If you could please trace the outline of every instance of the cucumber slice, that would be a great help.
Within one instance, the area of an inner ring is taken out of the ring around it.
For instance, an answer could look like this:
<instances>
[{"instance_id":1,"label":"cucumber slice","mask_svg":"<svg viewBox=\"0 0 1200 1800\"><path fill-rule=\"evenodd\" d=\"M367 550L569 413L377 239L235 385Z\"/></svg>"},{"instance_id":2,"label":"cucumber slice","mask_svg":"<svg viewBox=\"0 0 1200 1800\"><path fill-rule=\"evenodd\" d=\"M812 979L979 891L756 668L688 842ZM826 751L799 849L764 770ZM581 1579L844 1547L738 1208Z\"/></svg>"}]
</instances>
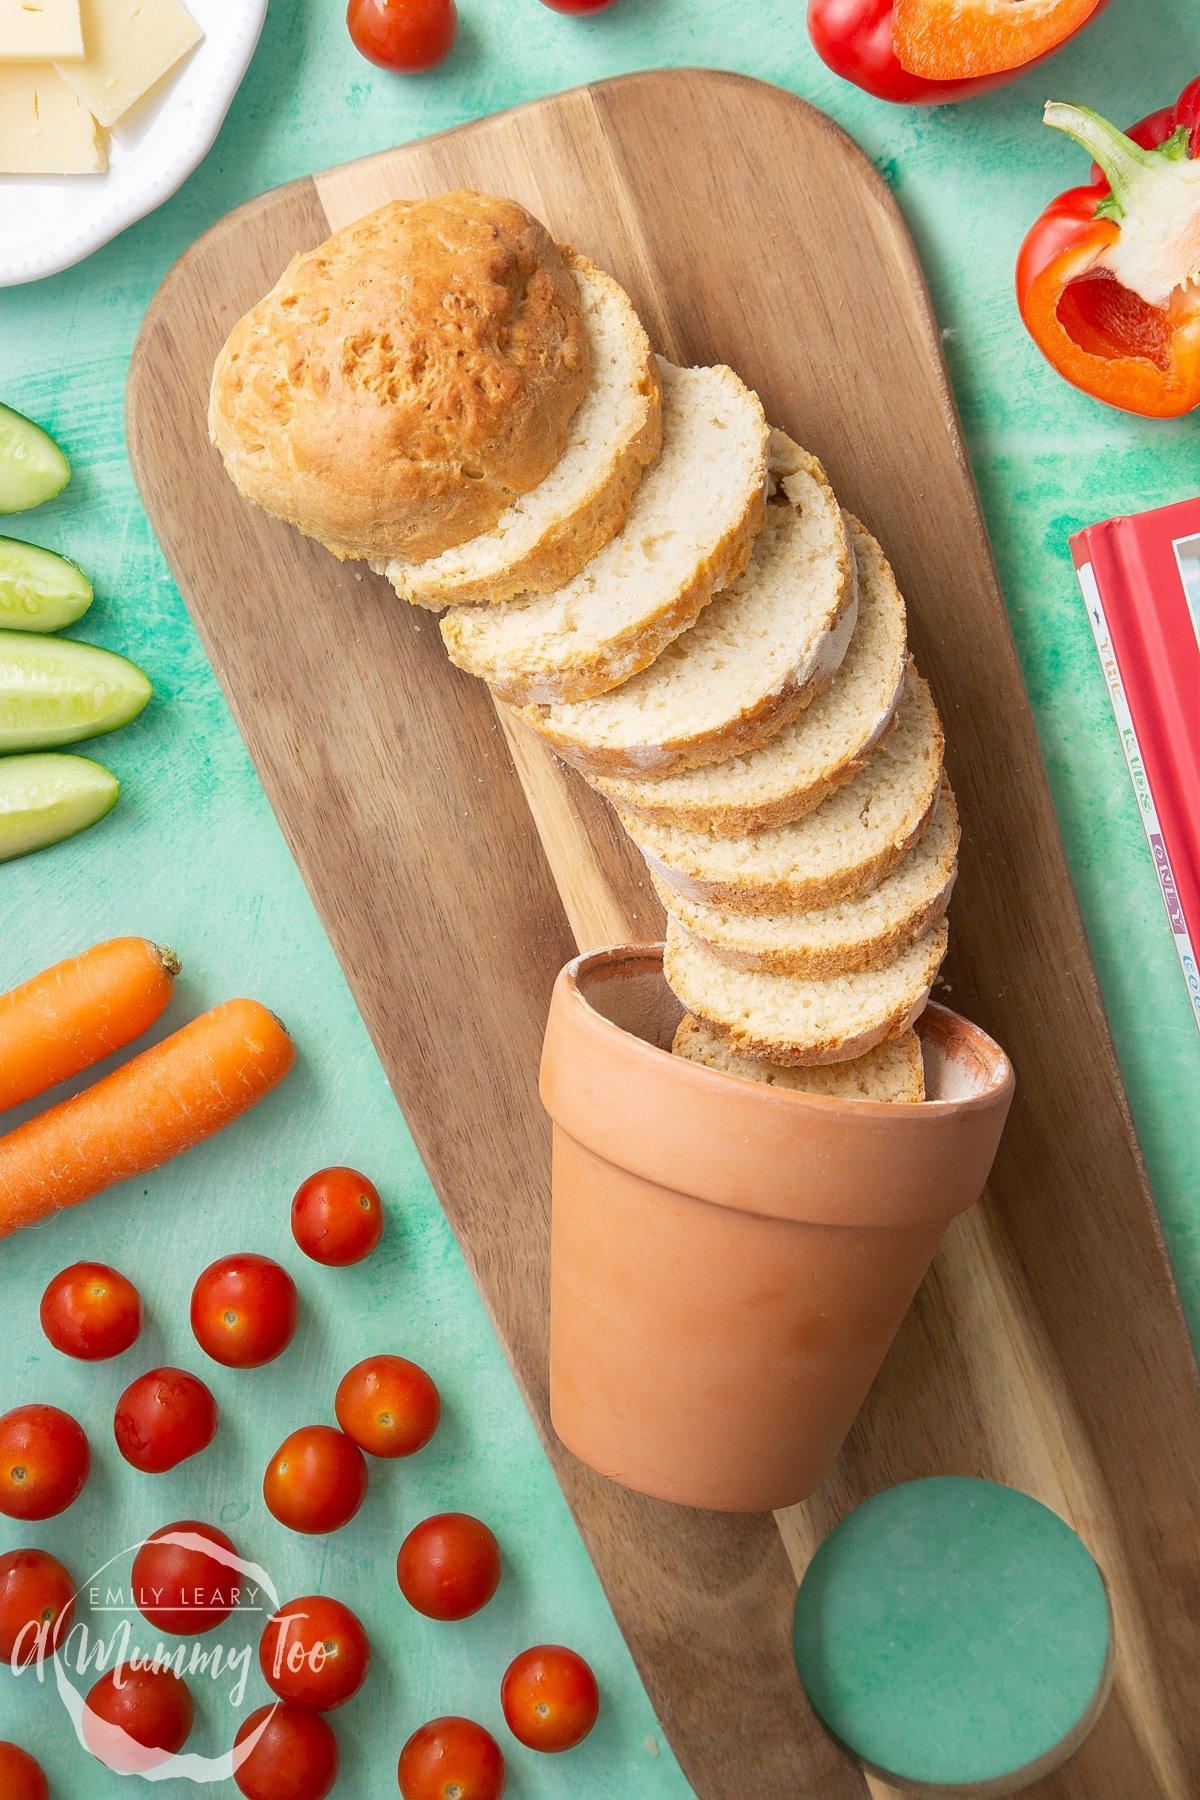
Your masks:
<instances>
[{"instance_id":1,"label":"cucumber slice","mask_svg":"<svg viewBox=\"0 0 1200 1800\"><path fill-rule=\"evenodd\" d=\"M78 621L90 605L94 594L91 584L75 563L44 548L18 540L0 536L0 629L34 632L54 632Z\"/></svg>"},{"instance_id":2,"label":"cucumber slice","mask_svg":"<svg viewBox=\"0 0 1200 1800\"><path fill-rule=\"evenodd\" d=\"M141 712L152 694L151 684L143 672L128 660L98 647L68 639L24 634L0 634L0 752L43 750L104 734L126 725Z\"/></svg>"},{"instance_id":3,"label":"cucumber slice","mask_svg":"<svg viewBox=\"0 0 1200 1800\"><path fill-rule=\"evenodd\" d=\"M0 759L0 862L23 856L81 832L105 816L117 804L120 783L106 768L82 756L48 754L16 756Z\"/></svg>"},{"instance_id":4,"label":"cucumber slice","mask_svg":"<svg viewBox=\"0 0 1200 1800\"><path fill-rule=\"evenodd\" d=\"M40 427L23 415L0 404L0 513L20 512L37 506L58 494L70 479L70 467L66 457L52 438Z\"/></svg>"}]
</instances>

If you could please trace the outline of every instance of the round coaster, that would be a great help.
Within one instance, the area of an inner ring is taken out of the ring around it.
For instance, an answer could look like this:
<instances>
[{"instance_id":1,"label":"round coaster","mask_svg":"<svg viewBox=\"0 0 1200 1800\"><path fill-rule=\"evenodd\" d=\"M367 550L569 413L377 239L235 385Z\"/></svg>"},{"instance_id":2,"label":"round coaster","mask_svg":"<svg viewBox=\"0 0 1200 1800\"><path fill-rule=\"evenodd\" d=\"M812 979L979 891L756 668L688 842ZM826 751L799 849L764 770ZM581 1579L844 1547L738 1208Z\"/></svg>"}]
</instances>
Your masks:
<instances>
[{"instance_id":1,"label":"round coaster","mask_svg":"<svg viewBox=\"0 0 1200 1800\"><path fill-rule=\"evenodd\" d=\"M1098 1566L1078 1537L1056 1514L1020 1491L982 1480L948 1477L903 1484L873 1497L845 1519L818 1550L801 1584L795 1612L795 1656L801 1680L820 1720L855 1758L894 1784L920 1791L977 1787L983 1794L1015 1793L1065 1761L1099 1718L1111 1677L1111 1614Z\"/></svg>"}]
</instances>

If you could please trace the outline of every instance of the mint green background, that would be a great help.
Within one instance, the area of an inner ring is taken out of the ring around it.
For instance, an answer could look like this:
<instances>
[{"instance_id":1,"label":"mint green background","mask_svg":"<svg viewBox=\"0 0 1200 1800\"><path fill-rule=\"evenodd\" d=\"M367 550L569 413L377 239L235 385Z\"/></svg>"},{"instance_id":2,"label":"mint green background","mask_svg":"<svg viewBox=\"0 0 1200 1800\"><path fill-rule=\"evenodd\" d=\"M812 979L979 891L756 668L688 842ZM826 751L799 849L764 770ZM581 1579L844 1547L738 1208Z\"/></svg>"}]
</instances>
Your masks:
<instances>
[{"instance_id":1,"label":"mint green background","mask_svg":"<svg viewBox=\"0 0 1200 1800\"><path fill-rule=\"evenodd\" d=\"M1024 1493L993 1482L950 1476L894 1486L861 1505L829 1535L810 1564L796 1600L795 1657L812 1704L831 1732L870 1765L905 1781L964 1785L1010 1776L1048 1755L1073 1733L1096 1698L1107 1659L1110 1636L1109 1601L1096 1563L1077 1535L1054 1513Z\"/></svg>"},{"instance_id":2,"label":"mint green background","mask_svg":"<svg viewBox=\"0 0 1200 1800\"><path fill-rule=\"evenodd\" d=\"M925 259L1094 953L1193 1330L1200 1330L1200 1197L1196 1185L1200 1051L1067 553L1067 532L1090 519L1180 498L1200 483L1195 422L1151 426L1105 410L1063 386L1032 350L1015 316L1010 275L1021 234L1047 196L1083 177L1082 155L1037 123L1047 92L1086 101L1127 122L1170 98L1200 64L1200 20L1186 0L1114 0L1109 12L1053 64L995 96L939 112L895 111L834 80L809 49L798 0L627 0L588 23L559 18L533 0L463 0L460 47L441 72L409 82L372 70L348 46L338 0L274 0L258 56L214 152L173 201L78 269L30 288L0 292L0 395L58 433L77 471L64 497L9 527L74 555L92 574L99 598L78 634L134 655L154 677L157 698L133 727L96 748L126 785L118 813L86 838L0 870L0 988L106 934L137 931L173 944L187 964L173 1022L240 990L260 997L287 1018L302 1051L298 1074L251 1119L175 1167L0 1247L0 1288L11 1346L0 1371L0 1403L46 1398L78 1412L93 1436L98 1469L80 1505L29 1536L62 1553L79 1578L148 1530L183 1516L218 1518L289 1594L327 1587L360 1610L377 1644L376 1675L339 1721L348 1795L386 1795L405 1734L431 1713L462 1709L499 1729L496 1687L507 1658L532 1640L569 1640L595 1663L609 1702L592 1741L565 1760L513 1754L511 1792L521 1800L686 1795L349 996L155 544L131 481L121 430L124 375L142 312L167 268L198 233L238 202L278 182L562 88L630 69L690 62L731 67L787 85L827 109L856 135L893 183ZM155 1481L123 1468L107 1433L112 1402L125 1383L154 1360L201 1366L186 1326L186 1293L210 1257L241 1246L280 1255L298 1273L306 1311L302 1333L281 1363L266 1373L207 1372L225 1409L221 1435L202 1460ZM329 1411L335 1378L360 1354L405 1350L431 1366L448 1401L444 1432L414 1465L379 1471L357 1524L327 1542L292 1539L267 1517L257 1494L260 1468L286 1430ZM503 1538L510 1573L496 1604L462 1628L437 1628L407 1612L392 1582L400 1533L430 1509L479 1508ZM36 1298L53 1271L81 1255L105 1256L142 1284L152 1321L142 1345L115 1366L85 1370L49 1352L36 1329ZM389 1202L389 1236L372 1263L340 1274L300 1266L286 1229L287 1198L310 1169L339 1159L374 1172ZM0 1678L0 1730L39 1748L60 1799L101 1800L128 1789L83 1759L53 1693ZM198 1689L201 1745L214 1751L230 1730L226 1702Z\"/></svg>"}]
</instances>

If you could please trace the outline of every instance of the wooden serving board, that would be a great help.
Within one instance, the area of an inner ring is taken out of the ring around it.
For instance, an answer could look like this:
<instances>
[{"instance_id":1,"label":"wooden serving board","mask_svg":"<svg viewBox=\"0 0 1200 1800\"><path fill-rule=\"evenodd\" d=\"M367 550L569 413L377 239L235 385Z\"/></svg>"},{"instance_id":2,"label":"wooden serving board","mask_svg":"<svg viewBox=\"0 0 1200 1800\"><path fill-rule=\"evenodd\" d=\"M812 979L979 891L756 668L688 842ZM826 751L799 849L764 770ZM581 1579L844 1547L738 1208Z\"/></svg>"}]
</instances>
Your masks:
<instances>
[{"instance_id":1,"label":"wooden serving board","mask_svg":"<svg viewBox=\"0 0 1200 1800\"><path fill-rule=\"evenodd\" d=\"M586 87L272 192L226 219L188 251L153 302L134 357L129 393L130 452L149 512L493 1318L674 1750L702 1800L806 1794L825 1800L890 1792L846 1761L815 1725L793 1671L788 1628L797 1574L845 1511L887 1484L940 1472L980 1474L1027 1489L1073 1522L1100 1561L1113 1593L1118 1649L1115 1694L1097 1731L1075 1760L1036 1788L1056 1800L1184 1800L1200 1791L1200 1515L1200 1391L1102 1010L920 269L894 199L862 153L825 117L782 90L722 73L671 70ZM484 689L447 664L434 620L240 501L205 439L208 373L223 335L296 253L386 199L461 185L514 195L628 285L658 348L678 361L728 361L761 392L769 415L823 458L841 498L879 534L909 599L914 650L941 706L965 831L946 984L951 1002L1003 1042L1018 1069L1018 1096L988 1196L951 1234L832 1477L817 1498L777 1519L700 1515L638 1498L593 1476L558 1447L548 1426L546 1359L548 1133L535 1088L551 979L577 946L657 938L662 917L639 862L601 801L498 716Z\"/></svg>"}]
</instances>

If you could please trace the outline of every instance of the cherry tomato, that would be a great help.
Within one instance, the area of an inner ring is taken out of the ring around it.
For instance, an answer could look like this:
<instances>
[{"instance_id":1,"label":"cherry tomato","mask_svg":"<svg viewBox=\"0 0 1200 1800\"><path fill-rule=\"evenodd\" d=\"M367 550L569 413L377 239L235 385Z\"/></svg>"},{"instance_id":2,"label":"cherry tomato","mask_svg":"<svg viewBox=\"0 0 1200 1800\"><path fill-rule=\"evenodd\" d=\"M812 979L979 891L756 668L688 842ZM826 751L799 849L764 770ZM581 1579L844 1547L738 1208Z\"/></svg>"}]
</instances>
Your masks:
<instances>
[{"instance_id":1,"label":"cherry tomato","mask_svg":"<svg viewBox=\"0 0 1200 1800\"><path fill-rule=\"evenodd\" d=\"M376 1186L354 1169L339 1166L322 1170L309 1177L299 1188L292 1203L291 1222L293 1235L300 1249L313 1260L327 1266L345 1267L363 1260L377 1247L383 1232L383 1208Z\"/></svg>"},{"instance_id":2,"label":"cherry tomato","mask_svg":"<svg viewBox=\"0 0 1200 1800\"><path fill-rule=\"evenodd\" d=\"M150 1371L130 1384L118 1400L114 1418L114 1433L121 1455L136 1468L145 1473L164 1473L208 1446L215 1434L218 1422L217 1403L207 1386L197 1377L181 1369L166 1367Z\"/></svg>"},{"instance_id":3,"label":"cherry tomato","mask_svg":"<svg viewBox=\"0 0 1200 1800\"><path fill-rule=\"evenodd\" d=\"M455 1716L439 1718L420 1727L407 1741L399 1758L398 1783L404 1800L500 1800L506 1785L505 1761L498 1744L485 1729L471 1720Z\"/></svg>"},{"instance_id":4,"label":"cherry tomato","mask_svg":"<svg viewBox=\"0 0 1200 1800\"><path fill-rule=\"evenodd\" d=\"M431 1440L439 1424L441 1409L440 1397L434 1381L419 1365L398 1356L382 1355L362 1360L343 1377L335 1396L335 1413L342 1430L363 1450L379 1458L405 1457L416 1453Z\"/></svg>"},{"instance_id":5,"label":"cherry tomato","mask_svg":"<svg viewBox=\"0 0 1200 1800\"><path fill-rule=\"evenodd\" d=\"M41 1766L27 1751L9 1741L1 1741L0 1746L0 1794L7 1800L50 1800L49 1784Z\"/></svg>"},{"instance_id":6,"label":"cherry tomato","mask_svg":"<svg viewBox=\"0 0 1200 1800\"><path fill-rule=\"evenodd\" d=\"M0 1661L17 1669L42 1660L53 1652L70 1628L74 1612L76 1588L71 1575L59 1561L44 1550L31 1548L8 1552L0 1558Z\"/></svg>"},{"instance_id":7,"label":"cherry tomato","mask_svg":"<svg viewBox=\"0 0 1200 1800\"><path fill-rule=\"evenodd\" d=\"M449 55L457 36L457 12L455 0L348 0L347 23L351 37L360 54L380 67L400 73L421 73L438 65Z\"/></svg>"},{"instance_id":8,"label":"cherry tomato","mask_svg":"<svg viewBox=\"0 0 1200 1800\"><path fill-rule=\"evenodd\" d=\"M501 1702L506 1721L517 1740L530 1749L543 1752L567 1751L585 1740L597 1721L600 1702L599 1689L591 1667L573 1651L561 1646L548 1645L527 1649L511 1663L501 1682Z\"/></svg>"},{"instance_id":9,"label":"cherry tomato","mask_svg":"<svg viewBox=\"0 0 1200 1800\"><path fill-rule=\"evenodd\" d=\"M336 1783L339 1767L338 1741L325 1719L290 1705L277 1703L260 1708L247 1718L235 1737L235 1749L261 1729L261 1734L243 1762L235 1762L234 1779L239 1791L250 1800L324 1800Z\"/></svg>"},{"instance_id":10,"label":"cherry tomato","mask_svg":"<svg viewBox=\"0 0 1200 1800\"><path fill-rule=\"evenodd\" d=\"M214 1360L228 1367L248 1368L261 1366L279 1356L289 1346L298 1325L298 1299L294 1281L278 1263L260 1255L245 1253L222 1258L205 1270L196 1282L191 1299L191 1325L199 1345Z\"/></svg>"},{"instance_id":11,"label":"cherry tomato","mask_svg":"<svg viewBox=\"0 0 1200 1800\"><path fill-rule=\"evenodd\" d=\"M342 1432L326 1425L312 1425L292 1432L272 1457L264 1477L263 1490L265 1502L276 1519L298 1533L319 1534L340 1529L357 1513L366 1495L368 1480L366 1463L359 1448Z\"/></svg>"},{"instance_id":12,"label":"cherry tomato","mask_svg":"<svg viewBox=\"0 0 1200 1800\"><path fill-rule=\"evenodd\" d=\"M616 0L541 0L544 6L561 14L572 16L589 16L606 10L614 4Z\"/></svg>"},{"instance_id":13,"label":"cherry tomato","mask_svg":"<svg viewBox=\"0 0 1200 1800\"><path fill-rule=\"evenodd\" d=\"M238 1555L232 1541L217 1528L195 1521L182 1521L163 1527L141 1544L132 1564L132 1591L134 1602L147 1620L167 1636L198 1636L211 1630L228 1618L240 1603L246 1579L238 1566L223 1561L206 1546L215 1546L234 1559Z\"/></svg>"},{"instance_id":14,"label":"cherry tomato","mask_svg":"<svg viewBox=\"0 0 1200 1800\"><path fill-rule=\"evenodd\" d=\"M25 1521L41 1520L62 1512L77 1498L87 1479L90 1467L90 1452L87 1438L75 1418L50 1405L34 1404L15 1408L0 1418L0 1512Z\"/></svg>"},{"instance_id":15,"label":"cherry tomato","mask_svg":"<svg viewBox=\"0 0 1200 1800\"><path fill-rule=\"evenodd\" d=\"M115 1269L98 1262L79 1262L61 1271L50 1282L41 1298L40 1317L43 1330L51 1344L64 1354L85 1361L100 1361L119 1355L133 1344L142 1329L143 1311L140 1295L132 1283Z\"/></svg>"},{"instance_id":16,"label":"cherry tomato","mask_svg":"<svg viewBox=\"0 0 1200 1800\"><path fill-rule=\"evenodd\" d=\"M124 1662L102 1676L88 1693L82 1720L84 1742L93 1755L109 1769L120 1774L141 1773L159 1766L181 1749L191 1732L194 1714L193 1701L186 1683L170 1667L134 1667Z\"/></svg>"},{"instance_id":17,"label":"cherry tomato","mask_svg":"<svg viewBox=\"0 0 1200 1800\"><path fill-rule=\"evenodd\" d=\"M502 1574L499 1543L486 1525L468 1514L448 1513L429 1518L414 1528L402 1543L397 1562L397 1581L408 1602L424 1616L441 1621L459 1621L481 1610L494 1596Z\"/></svg>"},{"instance_id":18,"label":"cherry tomato","mask_svg":"<svg viewBox=\"0 0 1200 1800\"><path fill-rule=\"evenodd\" d=\"M369 1669L370 1647L366 1632L356 1615L338 1600L322 1596L307 1596L287 1603L268 1620L258 1647L261 1670L268 1685L281 1699L309 1711L326 1712L343 1705L361 1688Z\"/></svg>"}]
</instances>

